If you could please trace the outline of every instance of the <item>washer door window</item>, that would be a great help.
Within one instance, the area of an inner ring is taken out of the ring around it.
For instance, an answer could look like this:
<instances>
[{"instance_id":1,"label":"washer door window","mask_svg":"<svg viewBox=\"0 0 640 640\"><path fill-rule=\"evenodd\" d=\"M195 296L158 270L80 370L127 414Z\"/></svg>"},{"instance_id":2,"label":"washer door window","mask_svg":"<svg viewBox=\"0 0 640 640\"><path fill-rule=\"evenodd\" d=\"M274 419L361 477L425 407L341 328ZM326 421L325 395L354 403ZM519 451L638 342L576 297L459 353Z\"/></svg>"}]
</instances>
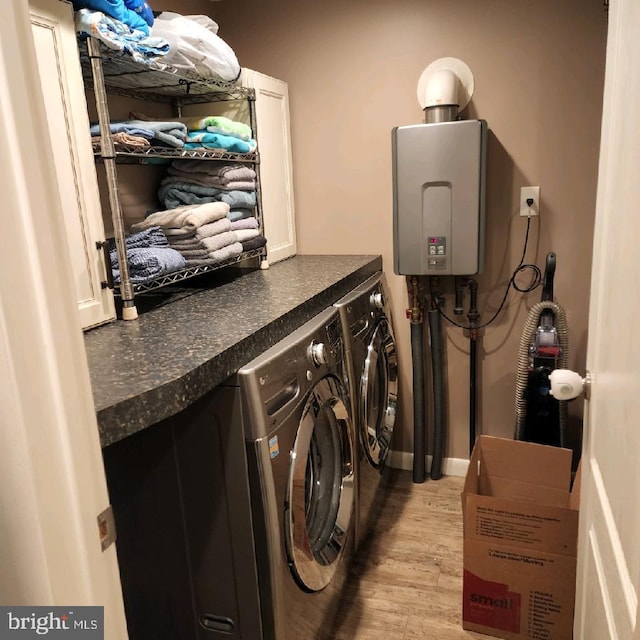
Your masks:
<instances>
[{"instance_id":1,"label":"washer door window","mask_svg":"<svg viewBox=\"0 0 640 640\"><path fill-rule=\"evenodd\" d=\"M361 426L359 435L362 447L370 464L378 469L383 465L388 454L395 421L397 398L397 359L395 343L388 321L382 318L376 326L368 346L361 381L360 405Z\"/></svg>"},{"instance_id":2,"label":"washer door window","mask_svg":"<svg viewBox=\"0 0 640 640\"><path fill-rule=\"evenodd\" d=\"M353 508L353 457L350 420L341 383L334 376L326 376L315 385L306 402L292 452L285 514L287 551L293 575L306 591L319 591L329 584L336 571L339 560L347 540Z\"/></svg>"}]
</instances>

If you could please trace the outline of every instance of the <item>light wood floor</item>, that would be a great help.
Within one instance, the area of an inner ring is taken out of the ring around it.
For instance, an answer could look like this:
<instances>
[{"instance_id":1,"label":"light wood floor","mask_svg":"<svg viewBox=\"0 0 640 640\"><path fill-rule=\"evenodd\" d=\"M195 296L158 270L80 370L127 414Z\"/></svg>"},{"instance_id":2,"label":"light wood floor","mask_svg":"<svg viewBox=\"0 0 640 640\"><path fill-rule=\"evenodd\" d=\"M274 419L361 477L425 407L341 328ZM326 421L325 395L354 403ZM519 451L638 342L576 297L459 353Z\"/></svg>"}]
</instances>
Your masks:
<instances>
[{"instance_id":1,"label":"light wood floor","mask_svg":"<svg viewBox=\"0 0 640 640\"><path fill-rule=\"evenodd\" d=\"M464 479L456 477L444 477L438 481L427 480L424 484L412 484L412 472L391 470L386 497L370 535L354 563L337 616L333 640L464 640L475 639L490 640L489 636L464 631L461 626L462 572L462 520L460 494Z\"/></svg>"}]
</instances>

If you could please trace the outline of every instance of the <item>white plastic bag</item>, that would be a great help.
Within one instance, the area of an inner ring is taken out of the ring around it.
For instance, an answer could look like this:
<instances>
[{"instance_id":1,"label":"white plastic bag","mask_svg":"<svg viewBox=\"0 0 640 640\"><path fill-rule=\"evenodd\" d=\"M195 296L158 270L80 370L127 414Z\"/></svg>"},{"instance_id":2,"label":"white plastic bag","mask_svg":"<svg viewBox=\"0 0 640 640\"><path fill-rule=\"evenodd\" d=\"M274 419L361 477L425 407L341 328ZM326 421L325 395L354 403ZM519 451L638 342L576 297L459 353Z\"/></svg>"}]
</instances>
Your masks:
<instances>
[{"instance_id":1,"label":"white plastic bag","mask_svg":"<svg viewBox=\"0 0 640 640\"><path fill-rule=\"evenodd\" d=\"M233 81L237 79L240 73L240 65L232 48L221 38L216 33L218 25L212 20L206 16L185 16L170 12L162 12L155 20L151 31L151 35L165 38L170 44L169 53L162 58L164 62L176 68L191 71L203 77Z\"/></svg>"}]
</instances>

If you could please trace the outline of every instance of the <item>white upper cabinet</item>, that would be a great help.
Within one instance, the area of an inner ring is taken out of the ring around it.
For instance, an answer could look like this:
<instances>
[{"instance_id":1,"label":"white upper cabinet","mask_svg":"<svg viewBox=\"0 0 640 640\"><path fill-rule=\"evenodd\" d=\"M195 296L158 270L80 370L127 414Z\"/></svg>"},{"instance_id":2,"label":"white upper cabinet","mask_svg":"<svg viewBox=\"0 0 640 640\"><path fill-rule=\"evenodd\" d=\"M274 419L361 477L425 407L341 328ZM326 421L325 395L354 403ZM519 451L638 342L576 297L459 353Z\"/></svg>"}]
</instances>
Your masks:
<instances>
[{"instance_id":1,"label":"white upper cabinet","mask_svg":"<svg viewBox=\"0 0 640 640\"><path fill-rule=\"evenodd\" d=\"M296 249L295 210L294 201L288 89L287 83L252 70L244 68L242 72L241 81L243 85L254 89L256 94L256 112L258 149L260 157L260 169L264 234L267 239L267 256L269 261L273 263L295 255Z\"/></svg>"},{"instance_id":2,"label":"white upper cabinet","mask_svg":"<svg viewBox=\"0 0 640 640\"><path fill-rule=\"evenodd\" d=\"M41 130L47 131L50 137L74 278L81 326L86 329L115 318L115 313L112 290L105 288L106 274L103 252L95 245L105 239L99 194L89 128L89 123L71 3L60 0L30 0L31 23L48 123Z\"/></svg>"}]
</instances>

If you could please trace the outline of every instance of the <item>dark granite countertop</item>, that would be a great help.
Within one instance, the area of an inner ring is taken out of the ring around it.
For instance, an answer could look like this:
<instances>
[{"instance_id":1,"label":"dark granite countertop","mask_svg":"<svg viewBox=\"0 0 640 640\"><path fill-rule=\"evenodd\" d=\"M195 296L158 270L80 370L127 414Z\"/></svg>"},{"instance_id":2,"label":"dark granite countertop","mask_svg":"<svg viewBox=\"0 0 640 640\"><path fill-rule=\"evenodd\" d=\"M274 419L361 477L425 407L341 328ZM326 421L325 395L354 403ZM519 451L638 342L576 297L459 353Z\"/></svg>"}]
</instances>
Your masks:
<instances>
[{"instance_id":1,"label":"dark granite countertop","mask_svg":"<svg viewBox=\"0 0 640 640\"><path fill-rule=\"evenodd\" d=\"M344 295L382 267L381 256L339 256L297 256L273 265L267 270L225 269L190 281L169 296L164 290L153 296L136 299L139 310L145 310L136 321L117 321L84 333L102 447L106 446L177 413L233 374L242 366Z\"/></svg>"}]
</instances>

